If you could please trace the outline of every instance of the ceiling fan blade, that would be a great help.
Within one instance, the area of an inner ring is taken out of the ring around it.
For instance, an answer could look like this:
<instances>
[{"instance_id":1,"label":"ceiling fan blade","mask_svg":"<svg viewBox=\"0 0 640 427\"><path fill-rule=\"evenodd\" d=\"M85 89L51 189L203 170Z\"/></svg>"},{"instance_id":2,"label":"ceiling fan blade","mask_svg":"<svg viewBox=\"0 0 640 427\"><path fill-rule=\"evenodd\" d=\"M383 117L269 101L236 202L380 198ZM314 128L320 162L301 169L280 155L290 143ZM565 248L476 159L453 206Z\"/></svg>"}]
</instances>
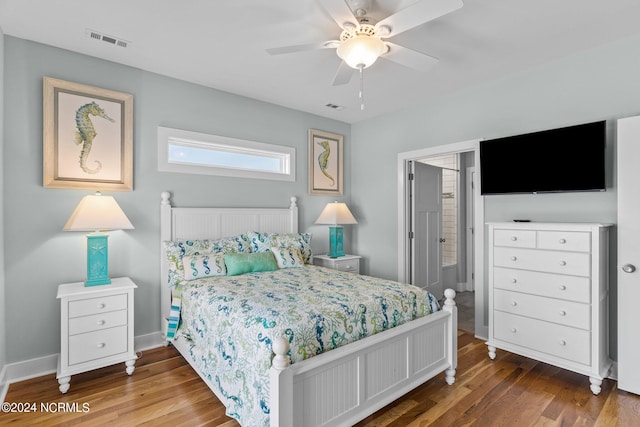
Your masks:
<instances>
[{"instance_id":1,"label":"ceiling fan blade","mask_svg":"<svg viewBox=\"0 0 640 427\"><path fill-rule=\"evenodd\" d=\"M354 69L350 67L342 60L335 75L332 85L336 86L339 85L347 84L350 80L353 74Z\"/></svg>"},{"instance_id":2,"label":"ceiling fan blade","mask_svg":"<svg viewBox=\"0 0 640 427\"><path fill-rule=\"evenodd\" d=\"M298 52L315 50L327 48L335 48L339 42L335 41L327 41L323 42L313 43L308 44L296 45L273 48L266 49L266 52L272 55L276 55L294 53Z\"/></svg>"},{"instance_id":3,"label":"ceiling fan blade","mask_svg":"<svg viewBox=\"0 0 640 427\"><path fill-rule=\"evenodd\" d=\"M427 71L439 61L437 58L388 42L384 42L389 48L387 53L381 56L383 58L422 72Z\"/></svg>"},{"instance_id":4,"label":"ceiling fan blade","mask_svg":"<svg viewBox=\"0 0 640 427\"><path fill-rule=\"evenodd\" d=\"M344 0L317 0L320 5L325 9L340 28L345 29L345 24L350 25L355 29L359 23Z\"/></svg>"},{"instance_id":5,"label":"ceiling fan blade","mask_svg":"<svg viewBox=\"0 0 640 427\"><path fill-rule=\"evenodd\" d=\"M376 25L376 30L384 26L390 28L390 33L384 37L391 37L420 25L456 10L463 6L462 0L421 0L413 4L380 21Z\"/></svg>"}]
</instances>

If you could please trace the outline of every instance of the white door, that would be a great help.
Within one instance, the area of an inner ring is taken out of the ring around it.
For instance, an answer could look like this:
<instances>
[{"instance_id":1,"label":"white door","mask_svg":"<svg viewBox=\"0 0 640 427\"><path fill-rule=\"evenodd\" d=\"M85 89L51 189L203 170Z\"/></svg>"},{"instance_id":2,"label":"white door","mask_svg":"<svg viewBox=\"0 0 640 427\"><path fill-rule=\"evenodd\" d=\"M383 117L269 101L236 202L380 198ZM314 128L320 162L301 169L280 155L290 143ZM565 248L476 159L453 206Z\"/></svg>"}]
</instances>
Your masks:
<instances>
[{"instance_id":1,"label":"white door","mask_svg":"<svg viewBox=\"0 0 640 427\"><path fill-rule=\"evenodd\" d=\"M637 306L640 300L640 231L640 170L637 165L640 158L640 116L618 120L617 133L617 178L618 222L617 226L618 234L618 354L618 388L636 394L640 394L640 311Z\"/></svg>"},{"instance_id":2,"label":"white door","mask_svg":"<svg viewBox=\"0 0 640 427\"><path fill-rule=\"evenodd\" d=\"M412 266L411 283L426 289L439 299L443 298L441 236L442 238L442 170L434 166L412 161L413 180L411 182L411 198L412 202L411 227L413 238L411 242Z\"/></svg>"}]
</instances>

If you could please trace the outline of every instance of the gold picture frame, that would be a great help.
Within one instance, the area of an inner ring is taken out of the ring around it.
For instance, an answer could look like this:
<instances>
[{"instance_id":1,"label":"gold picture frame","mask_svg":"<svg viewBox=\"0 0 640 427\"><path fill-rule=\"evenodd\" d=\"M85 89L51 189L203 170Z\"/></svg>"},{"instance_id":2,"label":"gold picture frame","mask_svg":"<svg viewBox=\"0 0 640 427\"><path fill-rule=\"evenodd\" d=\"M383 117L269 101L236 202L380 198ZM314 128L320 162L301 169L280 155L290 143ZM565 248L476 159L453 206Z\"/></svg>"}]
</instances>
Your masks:
<instances>
[{"instance_id":1,"label":"gold picture frame","mask_svg":"<svg viewBox=\"0 0 640 427\"><path fill-rule=\"evenodd\" d=\"M343 195L343 136L341 135L313 129L310 129L308 138L309 166L308 192L312 195L334 195L339 196Z\"/></svg>"},{"instance_id":2,"label":"gold picture frame","mask_svg":"<svg viewBox=\"0 0 640 427\"><path fill-rule=\"evenodd\" d=\"M43 83L43 185L47 188L79 189L111 191L133 191L133 95L52 78L44 76Z\"/></svg>"}]
</instances>

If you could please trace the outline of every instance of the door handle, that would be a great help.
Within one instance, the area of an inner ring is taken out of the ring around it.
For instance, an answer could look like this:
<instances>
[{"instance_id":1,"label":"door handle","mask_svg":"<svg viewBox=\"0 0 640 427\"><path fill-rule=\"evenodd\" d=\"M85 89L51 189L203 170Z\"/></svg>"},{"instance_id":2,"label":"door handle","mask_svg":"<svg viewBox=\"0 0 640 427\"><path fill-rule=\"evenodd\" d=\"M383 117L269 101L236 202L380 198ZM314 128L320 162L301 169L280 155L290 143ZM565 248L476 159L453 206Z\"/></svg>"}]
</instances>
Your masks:
<instances>
[{"instance_id":1,"label":"door handle","mask_svg":"<svg viewBox=\"0 0 640 427\"><path fill-rule=\"evenodd\" d=\"M625 273L632 273L636 271L636 267L634 265L630 264L627 264L623 266L622 269Z\"/></svg>"},{"instance_id":2,"label":"door handle","mask_svg":"<svg viewBox=\"0 0 640 427\"><path fill-rule=\"evenodd\" d=\"M444 238L440 238L439 241L441 243L445 243L446 241L446 239Z\"/></svg>"}]
</instances>

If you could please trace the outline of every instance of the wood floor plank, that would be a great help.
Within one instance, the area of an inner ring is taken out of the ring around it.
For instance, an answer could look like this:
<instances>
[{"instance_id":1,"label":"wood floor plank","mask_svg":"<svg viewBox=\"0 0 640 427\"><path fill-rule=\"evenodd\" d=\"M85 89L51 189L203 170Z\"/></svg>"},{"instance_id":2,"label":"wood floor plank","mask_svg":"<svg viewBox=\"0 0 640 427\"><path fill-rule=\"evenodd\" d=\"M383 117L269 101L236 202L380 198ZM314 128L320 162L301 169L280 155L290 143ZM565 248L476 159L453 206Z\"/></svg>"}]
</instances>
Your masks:
<instances>
[{"instance_id":1,"label":"wood floor plank","mask_svg":"<svg viewBox=\"0 0 640 427\"><path fill-rule=\"evenodd\" d=\"M584 376L511 353L499 351L495 360L489 360L485 343L464 332L460 332L456 382L449 387L441 374L357 424L358 427L453 426L493 427L497 426L576 427L631 427L640 426L640 396L618 390L614 381L604 380L601 395L595 396L590 392L588 379ZM205 384L173 347L162 347L141 353L133 376L128 376L121 364L73 376L69 392L65 396L60 393L55 375L48 375L12 384L4 401L18 403L32 402L38 405L69 405L66 410L39 411L28 413L0 413L0 425L33 426L182 426L239 427L238 423L225 415L225 409ZM81 411L83 403L88 405L89 411ZM81 410L72 411L74 403Z\"/></svg>"}]
</instances>

